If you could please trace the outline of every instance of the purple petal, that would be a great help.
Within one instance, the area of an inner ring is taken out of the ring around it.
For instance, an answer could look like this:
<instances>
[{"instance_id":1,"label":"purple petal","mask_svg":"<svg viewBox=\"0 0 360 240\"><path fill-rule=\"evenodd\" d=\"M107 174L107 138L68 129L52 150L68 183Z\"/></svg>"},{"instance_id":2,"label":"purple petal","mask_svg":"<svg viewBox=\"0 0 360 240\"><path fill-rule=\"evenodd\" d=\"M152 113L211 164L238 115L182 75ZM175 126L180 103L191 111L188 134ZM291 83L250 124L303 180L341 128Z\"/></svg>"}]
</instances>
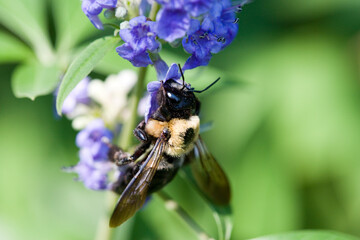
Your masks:
<instances>
[{"instance_id":1,"label":"purple petal","mask_svg":"<svg viewBox=\"0 0 360 240\"><path fill-rule=\"evenodd\" d=\"M87 15L88 18L93 25L98 29L103 29L103 25L101 21L97 15Z\"/></svg>"},{"instance_id":2,"label":"purple petal","mask_svg":"<svg viewBox=\"0 0 360 240\"><path fill-rule=\"evenodd\" d=\"M187 12L183 9L170 9L164 8L166 9L162 9L158 12L157 19L157 28L156 26L158 36L162 39L167 40L165 41L171 42L179 38L184 37L186 33L190 26L190 18Z\"/></svg>"},{"instance_id":3,"label":"purple petal","mask_svg":"<svg viewBox=\"0 0 360 240\"><path fill-rule=\"evenodd\" d=\"M203 58L198 58L194 55L193 55L189 58L187 60L184 65L183 69L186 70L192 69L199 66L204 66L208 65L209 62L211 58L211 54Z\"/></svg>"},{"instance_id":4,"label":"purple petal","mask_svg":"<svg viewBox=\"0 0 360 240\"><path fill-rule=\"evenodd\" d=\"M148 83L147 87L147 91L150 93L157 92L161 86L161 82L159 81L153 81L149 83Z\"/></svg>"},{"instance_id":5,"label":"purple petal","mask_svg":"<svg viewBox=\"0 0 360 240\"><path fill-rule=\"evenodd\" d=\"M92 163L93 165L94 160L92 155L91 152L90 148L81 148L79 152L80 163L81 162L91 165Z\"/></svg>"},{"instance_id":6,"label":"purple petal","mask_svg":"<svg viewBox=\"0 0 360 240\"><path fill-rule=\"evenodd\" d=\"M82 10L83 10L85 14L93 15L97 15L101 13L102 9L102 8L96 1L92 0L84 0L82 3Z\"/></svg>"},{"instance_id":7,"label":"purple petal","mask_svg":"<svg viewBox=\"0 0 360 240\"><path fill-rule=\"evenodd\" d=\"M136 67L145 67L150 64L152 64L152 62L150 58L148 53L144 49L143 51L135 52L133 48L127 43L124 44L116 48L117 53L123 58L128 60Z\"/></svg>"},{"instance_id":8,"label":"purple petal","mask_svg":"<svg viewBox=\"0 0 360 240\"><path fill-rule=\"evenodd\" d=\"M89 145L89 143L88 139L89 135L88 131L83 130L79 132L76 137L76 144L79 148L84 147Z\"/></svg>"},{"instance_id":9,"label":"purple petal","mask_svg":"<svg viewBox=\"0 0 360 240\"><path fill-rule=\"evenodd\" d=\"M129 21L129 25L131 28L135 27L140 24L143 23L147 22L146 21L146 17L144 16L138 16L134 18L133 18Z\"/></svg>"},{"instance_id":10,"label":"purple petal","mask_svg":"<svg viewBox=\"0 0 360 240\"><path fill-rule=\"evenodd\" d=\"M183 38L182 43L183 46L185 51L188 53L193 54L196 50L198 46L196 44L195 45L193 41L188 38Z\"/></svg>"},{"instance_id":11,"label":"purple petal","mask_svg":"<svg viewBox=\"0 0 360 240\"><path fill-rule=\"evenodd\" d=\"M127 28L123 29L122 28L119 32L119 34L121 38L124 42L128 42L133 41L134 38L133 37L131 31L131 29Z\"/></svg>"},{"instance_id":12,"label":"purple petal","mask_svg":"<svg viewBox=\"0 0 360 240\"><path fill-rule=\"evenodd\" d=\"M159 80L164 80L167 72L168 70L168 66L159 56L157 59L152 62L154 62L154 66L156 70L157 74L158 81Z\"/></svg>"},{"instance_id":13,"label":"purple petal","mask_svg":"<svg viewBox=\"0 0 360 240\"><path fill-rule=\"evenodd\" d=\"M212 6L214 1L212 0L188 0L184 7L192 16L197 17L209 11Z\"/></svg>"},{"instance_id":14,"label":"purple petal","mask_svg":"<svg viewBox=\"0 0 360 240\"><path fill-rule=\"evenodd\" d=\"M157 93L157 91L150 93L150 97L148 99L147 110L146 108L145 115L145 122L147 122L150 117L159 107L156 97Z\"/></svg>"},{"instance_id":15,"label":"purple petal","mask_svg":"<svg viewBox=\"0 0 360 240\"><path fill-rule=\"evenodd\" d=\"M98 4L99 4L104 8L115 8L117 3L117 0L96 0Z\"/></svg>"},{"instance_id":16,"label":"purple petal","mask_svg":"<svg viewBox=\"0 0 360 240\"><path fill-rule=\"evenodd\" d=\"M196 19L191 19L190 21L190 25L187 33L188 35L192 35L193 34L200 29L200 21Z\"/></svg>"},{"instance_id":17,"label":"purple petal","mask_svg":"<svg viewBox=\"0 0 360 240\"><path fill-rule=\"evenodd\" d=\"M173 63L170 67L166 74L165 79L166 80L173 79L175 80L180 78L181 76L180 72L179 71L179 66L177 64Z\"/></svg>"}]
</instances>

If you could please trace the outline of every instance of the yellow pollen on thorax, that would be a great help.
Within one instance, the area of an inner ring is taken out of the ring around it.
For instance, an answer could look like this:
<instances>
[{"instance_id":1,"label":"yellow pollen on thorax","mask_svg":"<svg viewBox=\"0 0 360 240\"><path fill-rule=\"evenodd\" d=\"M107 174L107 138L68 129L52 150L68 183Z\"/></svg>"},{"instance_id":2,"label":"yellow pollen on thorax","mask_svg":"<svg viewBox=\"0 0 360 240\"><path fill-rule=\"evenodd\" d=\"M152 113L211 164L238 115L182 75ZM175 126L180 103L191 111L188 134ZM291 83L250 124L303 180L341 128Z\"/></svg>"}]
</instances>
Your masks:
<instances>
[{"instance_id":1,"label":"yellow pollen on thorax","mask_svg":"<svg viewBox=\"0 0 360 240\"><path fill-rule=\"evenodd\" d=\"M166 147L165 150L166 153L172 156L179 156L188 152L193 149L193 143L198 137L200 126L200 121L198 116L192 116L188 119L180 119L176 118L172 119L168 122L163 122L153 119L149 119L148 123L146 124L145 129L146 133L156 138L159 138L164 128L168 129L170 133L170 138ZM192 143L186 144L184 142L184 137L188 128L192 128L194 132L194 138Z\"/></svg>"}]
</instances>

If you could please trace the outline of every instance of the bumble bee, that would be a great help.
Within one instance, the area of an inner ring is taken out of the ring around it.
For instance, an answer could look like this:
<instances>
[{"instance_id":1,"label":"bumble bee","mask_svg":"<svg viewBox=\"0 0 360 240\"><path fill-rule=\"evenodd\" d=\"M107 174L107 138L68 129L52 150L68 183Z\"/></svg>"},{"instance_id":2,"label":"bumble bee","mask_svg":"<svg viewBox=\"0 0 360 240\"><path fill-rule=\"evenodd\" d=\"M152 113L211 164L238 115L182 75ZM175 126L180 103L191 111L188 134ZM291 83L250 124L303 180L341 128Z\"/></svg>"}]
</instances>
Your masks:
<instances>
[{"instance_id":1,"label":"bumble bee","mask_svg":"<svg viewBox=\"0 0 360 240\"><path fill-rule=\"evenodd\" d=\"M200 121L199 117L200 103L193 92L203 92L216 83L218 79L202 91L197 91L185 85L183 74L179 65L183 80L183 84L171 79L161 83L160 90L156 93L157 109L149 117L148 121L143 120L134 130L134 134L141 142L132 155L124 152L116 146L110 145L109 158L117 163L121 169L121 176L112 190L121 194L109 222L109 227L117 227L135 214L143 205L149 195L163 187L172 180L180 168L185 164L189 163L196 183L207 199L216 205L225 206L230 203L230 187L226 175L214 158L207 149L199 134L200 128Z\"/></svg>"}]
</instances>

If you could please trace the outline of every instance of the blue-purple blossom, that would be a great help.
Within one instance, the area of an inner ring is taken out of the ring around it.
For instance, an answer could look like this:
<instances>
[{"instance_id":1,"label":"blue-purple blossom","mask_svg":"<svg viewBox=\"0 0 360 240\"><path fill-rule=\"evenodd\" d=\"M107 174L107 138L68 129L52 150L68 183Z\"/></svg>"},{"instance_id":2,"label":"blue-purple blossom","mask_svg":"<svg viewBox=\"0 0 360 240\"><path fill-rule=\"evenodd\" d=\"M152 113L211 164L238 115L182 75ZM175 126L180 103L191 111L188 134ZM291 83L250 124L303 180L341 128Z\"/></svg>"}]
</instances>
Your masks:
<instances>
[{"instance_id":1,"label":"blue-purple blossom","mask_svg":"<svg viewBox=\"0 0 360 240\"><path fill-rule=\"evenodd\" d=\"M76 144L80 149L79 156L80 160L77 165L69 169L69 171L78 173L78 180L83 182L86 187L95 190L102 190L108 188L108 179L107 175L114 165L108 160L108 154L109 148L107 144L102 140L106 138L110 141L112 140L113 136L112 132L105 127L103 122L101 119L97 119L88 124L86 128L79 132L76 138Z\"/></svg>"},{"instance_id":2,"label":"blue-purple blossom","mask_svg":"<svg viewBox=\"0 0 360 240\"><path fill-rule=\"evenodd\" d=\"M194 17L197 17L209 11L210 9L213 5L215 1L216 0L187 0L189 1L185 1L184 7L186 11L188 11L189 14Z\"/></svg>"},{"instance_id":3,"label":"blue-purple blossom","mask_svg":"<svg viewBox=\"0 0 360 240\"><path fill-rule=\"evenodd\" d=\"M153 63L151 60L148 52L153 52L155 53L159 51L161 46L159 42L156 39L155 27L155 23L151 21L146 20L146 17L142 16L138 16L129 21L129 28L123 29L120 30L120 36L125 43L122 45L116 48L116 50L121 57L130 61L134 66L139 67L145 67L148 65Z\"/></svg>"},{"instance_id":4,"label":"blue-purple blossom","mask_svg":"<svg viewBox=\"0 0 360 240\"><path fill-rule=\"evenodd\" d=\"M76 138L76 145L80 148L80 152L85 151L87 152L86 156L90 156L92 161L103 161L107 159L107 154L109 149L106 143L101 139L106 138L110 140L114 137L111 131L105 127L103 120L97 119L88 124L86 128L79 132ZM81 160L81 153L80 158Z\"/></svg>"},{"instance_id":5,"label":"blue-purple blossom","mask_svg":"<svg viewBox=\"0 0 360 240\"><path fill-rule=\"evenodd\" d=\"M76 172L79 176L75 179L82 182L87 188L94 190L104 190L109 189L110 184L108 180L108 173L112 168L113 163L107 162L103 162L96 164L89 164L85 162L81 161L75 166L73 167L68 171L72 172Z\"/></svg>"},{"instance_id":6,"label":"blue-purple blossom","mask_svg":"<svg viewBox=\"0 0 360 240\"><path fill-rule=\"evenodd\" d=\"M88 95L88 87L90 79L86 77L77 84L76 86L65 99L62 108L62 113L66 114L70 114L74 111L75 107L79 104L89 104L90 100L89 96Z\"/></svg>"},{"instance_id":7,"label":"blue-purple blossom","mask_svg":"<svg viewBox=\"0 0 360 240\"><path fill-rule=\"evenodd\" d=\"M157 0L162 6L161 10L158 12L156 20L157 20L157 25L156 27L158 36L166 41L171 42L177 39L184 37L190 26L191 17L198 17L203 14L207 13L213 5L215 0Z\"/></svg>"},{"instance_id":8,"label":"blue-purple blossom","mask_svg":"<svg viewBox=\"0 0 360 240\"><path fill-rule=\"evenodd\" d=\"M206 66L209 62L212 56L212 54L217 53L231 43L235 37L238 30L238 26L235 22L235 14L231 5L231 1L224 1L215 3L209 13L201 23L196 19L191 20L189 29L186 37L181 41L186 52L193 54L186 62L183 68L185 70L194 68L200 66Z\"/></svg>"},{"instance_id":9,"label":"blue-purple blossom","mask_svg":"<svg viewBox=\"0 0 360 240\"><path fill-rule=\"evenodd\" d=\"M153 81L147 84L147 90L149 94L147 105L145 113L145 121L147 122L149 118L159 107L156 96L160 88L163 83L170 79L177 80L179 80L181 76L178 65L174 63L167 69L164 68L164 63L161 59L162 63L159 65L162 67L156 69L158 72L158 76L163 76L165 77L159 79L159 81Z\"/></svg>"},{"instance_id":10,"label":"blue-purple blossom","mask_svg":"<svg viewBox=\"0 0 360 240\"><path fill-rule=\"evenodd\" d=\"M98 29L102 29L103 27L102 23L100 20L98 16L102 11L104 8L107 9L115 8L117 3L117 0L82 0L82 10L89 19L94 26Z\"/></svg>"},{"instance_id":11,"label":"blue-purple blossom","mask_svg":"<svg viewBox=\"0 0 360 240\"><path fill-rule=\"evenodd\" d=\"M164 7L158 12L156 20L157 20L156 25L156 32L160 38L165 40L171 42L179 38L184 37L189 27L190 17L187 11L182 7L177 8L171 7Z\"/></svg>"}]
</instances>

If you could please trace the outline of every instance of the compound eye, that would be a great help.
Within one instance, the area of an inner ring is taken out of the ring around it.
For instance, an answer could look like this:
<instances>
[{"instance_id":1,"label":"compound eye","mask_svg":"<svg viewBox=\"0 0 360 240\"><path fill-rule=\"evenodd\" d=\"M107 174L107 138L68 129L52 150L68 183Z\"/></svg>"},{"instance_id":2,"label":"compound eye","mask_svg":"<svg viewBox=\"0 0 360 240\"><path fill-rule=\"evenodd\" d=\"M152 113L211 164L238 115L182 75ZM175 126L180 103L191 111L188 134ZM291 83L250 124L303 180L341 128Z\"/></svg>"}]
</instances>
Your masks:
<instances>
[{"instance_id":1,"label":"compound eye","mask_svg":"<svg viewBox=\"0 0 360 240\"><path fill-rule=\"evenodd\" d=\"M181 98L180 100L180 97L179 97L173 93L169 92L167 92L167 97L172 101L176 102L176 103L180 102Z\"/></svg>"}]
</instances>

